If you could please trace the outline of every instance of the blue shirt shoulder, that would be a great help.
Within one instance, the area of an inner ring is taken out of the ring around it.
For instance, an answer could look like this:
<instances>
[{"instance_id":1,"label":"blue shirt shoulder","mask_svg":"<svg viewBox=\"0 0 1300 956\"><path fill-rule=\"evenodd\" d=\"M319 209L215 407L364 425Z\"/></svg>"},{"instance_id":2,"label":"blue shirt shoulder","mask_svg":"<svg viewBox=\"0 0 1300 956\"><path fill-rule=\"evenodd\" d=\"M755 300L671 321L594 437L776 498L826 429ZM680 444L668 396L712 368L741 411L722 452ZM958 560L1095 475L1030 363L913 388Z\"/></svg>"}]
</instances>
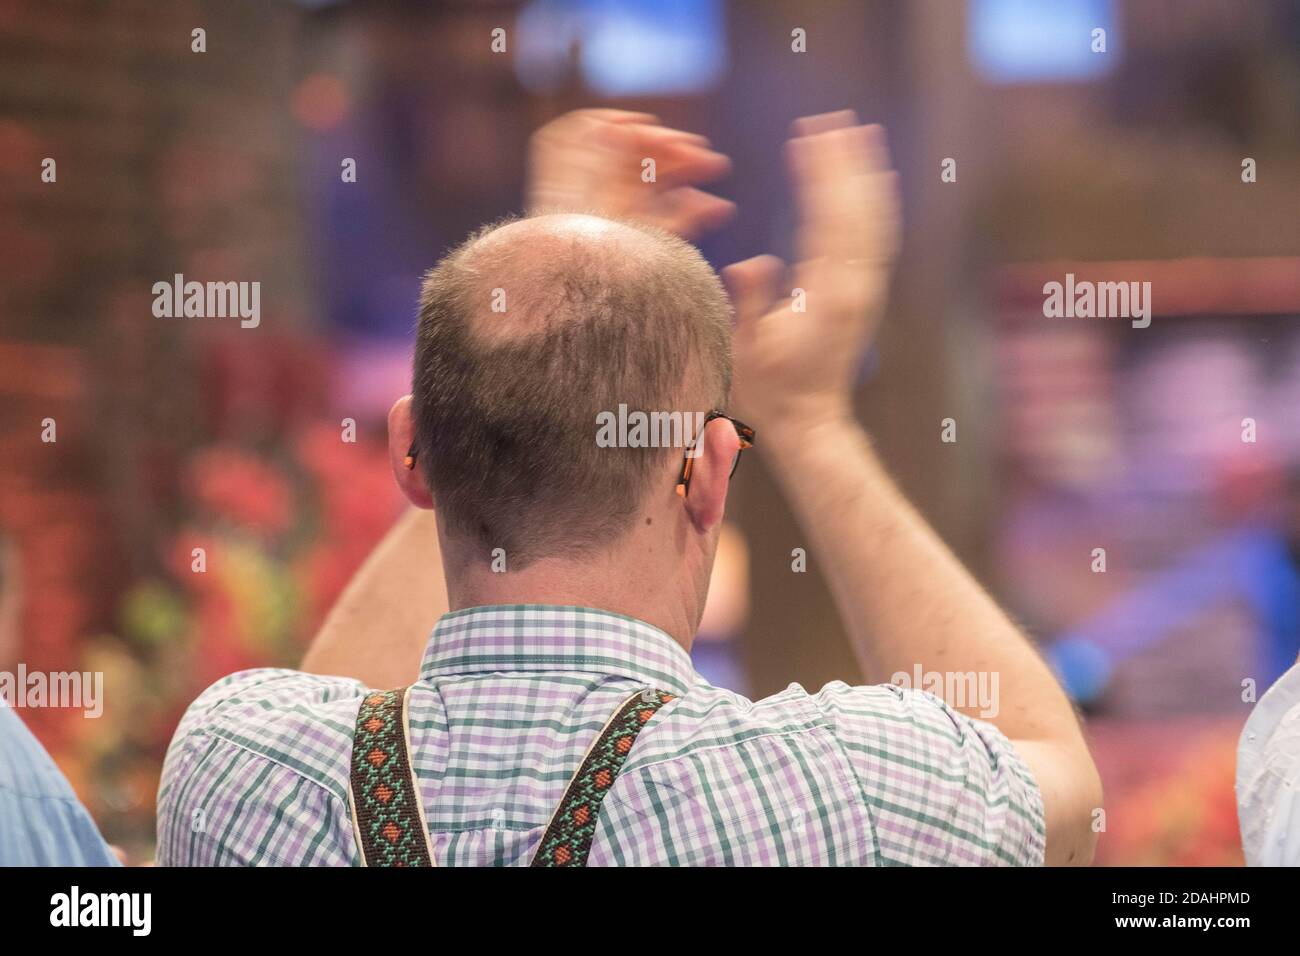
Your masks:
<instances>
[{"instance_id":1,"label":"blue shirt shoulder","mask_svg":"<svg viewBox=\"0 0 1300 956\"><path fill-rule=\"evenodd\" d=\"M120 864L98 831L93 821L52 759L11 707L0 699L0 866L116 866Z\"/></svg>"}]
</instances>

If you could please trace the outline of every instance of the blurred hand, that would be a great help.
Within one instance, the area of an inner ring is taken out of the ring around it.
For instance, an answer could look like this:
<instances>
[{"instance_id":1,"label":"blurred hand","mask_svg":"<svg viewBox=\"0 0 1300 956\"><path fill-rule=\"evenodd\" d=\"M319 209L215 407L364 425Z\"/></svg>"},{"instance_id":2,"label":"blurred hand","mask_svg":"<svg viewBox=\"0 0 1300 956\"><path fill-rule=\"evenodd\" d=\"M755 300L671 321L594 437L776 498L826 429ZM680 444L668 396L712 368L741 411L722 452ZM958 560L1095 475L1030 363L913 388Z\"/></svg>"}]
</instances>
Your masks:
<instances>
[{"instance_id":1,"label":"blurred hand","mask_svg":"<svg viewBox=\"0 0 1300 956\"><path fill-rule=\"evenodd\" d=\"M730 170L730 159L710 148L709 141L702 136L663 127L653 115L609 109L587 109L567 113L537 130L530 142L526 195L528 211L574 211L647 222L688 239L725 222L734 212L734 204L695 188L695 184L713 181ZM653 157L656 165L656 183L642 182L642 160Z\"/></svg>"},{"instance_id":2,"label":"blurred hand","mask_svg":"<svg viewBox=\"0 0 1300 956\"><path fill-rule=\"evenodd\" d=\"M722 272L735 307L735 406L738 414L758 424L812 424L822 419L850 416L853 376L873 338L884 308L891 269L897 254L900 229L896 174L890 169L883 129L878 126L861 126L851 110L797 120L786 151L798 207L797 253L800 259L788 281L783 281L784 264L773 256L761 256L732 265ZM792 290L803 290L803 312L798 297Z\"/></svg>"}]
</instances>

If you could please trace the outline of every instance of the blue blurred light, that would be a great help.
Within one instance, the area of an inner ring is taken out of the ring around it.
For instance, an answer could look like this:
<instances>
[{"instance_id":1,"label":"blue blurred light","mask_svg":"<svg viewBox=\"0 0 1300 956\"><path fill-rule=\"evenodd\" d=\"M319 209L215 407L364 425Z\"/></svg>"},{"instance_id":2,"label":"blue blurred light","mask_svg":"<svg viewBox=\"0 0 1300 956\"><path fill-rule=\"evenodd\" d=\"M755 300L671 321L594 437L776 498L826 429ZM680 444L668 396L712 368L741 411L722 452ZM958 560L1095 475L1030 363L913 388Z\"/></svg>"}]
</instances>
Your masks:
<instances>
[{"instance_id":1,"label":"blue blurred light","mask_svg":"<svg viewBox=\"0 0 1300 956\"><path fill-rule=\"evenodd\" d=\"M1048 648L1045 655L1069 696L1078 703L1091 703L1103 693L1110 681L1113 665L1108 653L1094 642L1079 638L1064 638Z\"/></svg>"},{"instance_id":2,"label":"blue blurred light","mask_svg":"<svg viewBox=\"0 0 1300 956\"><path fill-rule=\"evenodd\" d=\"M1113 69L1119 54L1112 0L968 0L968 54L976 70L988 81L1007 84L1095 79ZM1092 52L1092 30L1102 28L1106 33L1106 53Z\"/></svg>"},{"instance_id":3,"label":"blue blurred light","mask_svg":"<svg viewBox=\"0 0 1300 956\"><path fill-rule=\"evenodd\" d=\"M728 63L721 0L532 0L520 13L515 65L522 83L537 92L553 91L565 81L571 51L577 49L583 81L594 92L603 96L683 95L705 92L721 79Z\"/></svg>"}]
</instances>

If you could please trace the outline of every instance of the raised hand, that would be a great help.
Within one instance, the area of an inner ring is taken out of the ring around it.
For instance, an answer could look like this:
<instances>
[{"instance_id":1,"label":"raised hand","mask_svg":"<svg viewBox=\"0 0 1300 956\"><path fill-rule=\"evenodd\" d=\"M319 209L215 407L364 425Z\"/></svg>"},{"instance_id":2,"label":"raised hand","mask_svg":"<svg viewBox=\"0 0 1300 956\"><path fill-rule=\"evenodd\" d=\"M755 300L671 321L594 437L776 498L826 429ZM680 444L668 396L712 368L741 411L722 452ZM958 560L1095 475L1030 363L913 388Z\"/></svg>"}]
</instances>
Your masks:
<instances>
[{"instance_id":1,"label":"raised hand","mask_svg":"<svg viewBox=\"0 0 1300 956\"><path fill-rule=\"evenodd\" d=\"M797 264L787 279L782 261L763 255L728 267L722 274L733 299L737 322L735 334L735 409L761 425L796 416L817 419L848 416L853 376L883 314L890 273L899 245L900 224L896 173L891 170L882 127L859 125L854 112L846 111L799 119L786 151L798 207Z\"/></svg>"},{"instance_id":2,"label":"raised hand","mask_svg":"<svg viewBox=\"0 0 1300 956\"><path fill-rule=\"evenodd\" d=\"M588 109L569 112L539 129L530 142L527 191L528 212L572 211L643 221L689 239L728 220L735 211L732 203L696 188L697 184L710 182L726 174L732 165L726 156L713 150L705 137L665 127L651 114L608 109ZM655 159L656 182L643 182L643 159Z\"/></svg>"}]
</instances>

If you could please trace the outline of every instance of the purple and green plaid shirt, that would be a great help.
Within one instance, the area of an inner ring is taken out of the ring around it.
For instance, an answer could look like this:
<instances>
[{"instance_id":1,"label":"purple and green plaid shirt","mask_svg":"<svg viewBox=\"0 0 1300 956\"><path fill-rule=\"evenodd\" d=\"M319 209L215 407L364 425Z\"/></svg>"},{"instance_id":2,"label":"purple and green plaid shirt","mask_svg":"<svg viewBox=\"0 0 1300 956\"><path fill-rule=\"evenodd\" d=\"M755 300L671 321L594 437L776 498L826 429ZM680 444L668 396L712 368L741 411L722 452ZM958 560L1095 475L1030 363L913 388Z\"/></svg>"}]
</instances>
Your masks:
<instances>
[{"instance_id":1,"label":"purple and green plaid shirt","mask_svg":"<svg viewBox=\"0 0 1300 956\"><path fill-rule=\"evenodd\" d=\"M679 696L648 722L602 806L588 865L823 865L1042 864L1045 838L1042 798L1029 772L1007 739L993 725L964 717L930 694L888 686L851 687L838 681L811 695L798 685L758 702L710 685L694 671L687 653L665 633L639 620L587 608L525 605L470 608L445 615L433 631L410 702L411 750L438 865L526 865L585 750L620 704L639 687L650 685ZM358 865L348 802L349 764L357 709L368 689L355 680L276 669L239 672L214 684L191 705L170 745L158 798L158 862L163 865Z\"/></svg>"}]
</instances>

